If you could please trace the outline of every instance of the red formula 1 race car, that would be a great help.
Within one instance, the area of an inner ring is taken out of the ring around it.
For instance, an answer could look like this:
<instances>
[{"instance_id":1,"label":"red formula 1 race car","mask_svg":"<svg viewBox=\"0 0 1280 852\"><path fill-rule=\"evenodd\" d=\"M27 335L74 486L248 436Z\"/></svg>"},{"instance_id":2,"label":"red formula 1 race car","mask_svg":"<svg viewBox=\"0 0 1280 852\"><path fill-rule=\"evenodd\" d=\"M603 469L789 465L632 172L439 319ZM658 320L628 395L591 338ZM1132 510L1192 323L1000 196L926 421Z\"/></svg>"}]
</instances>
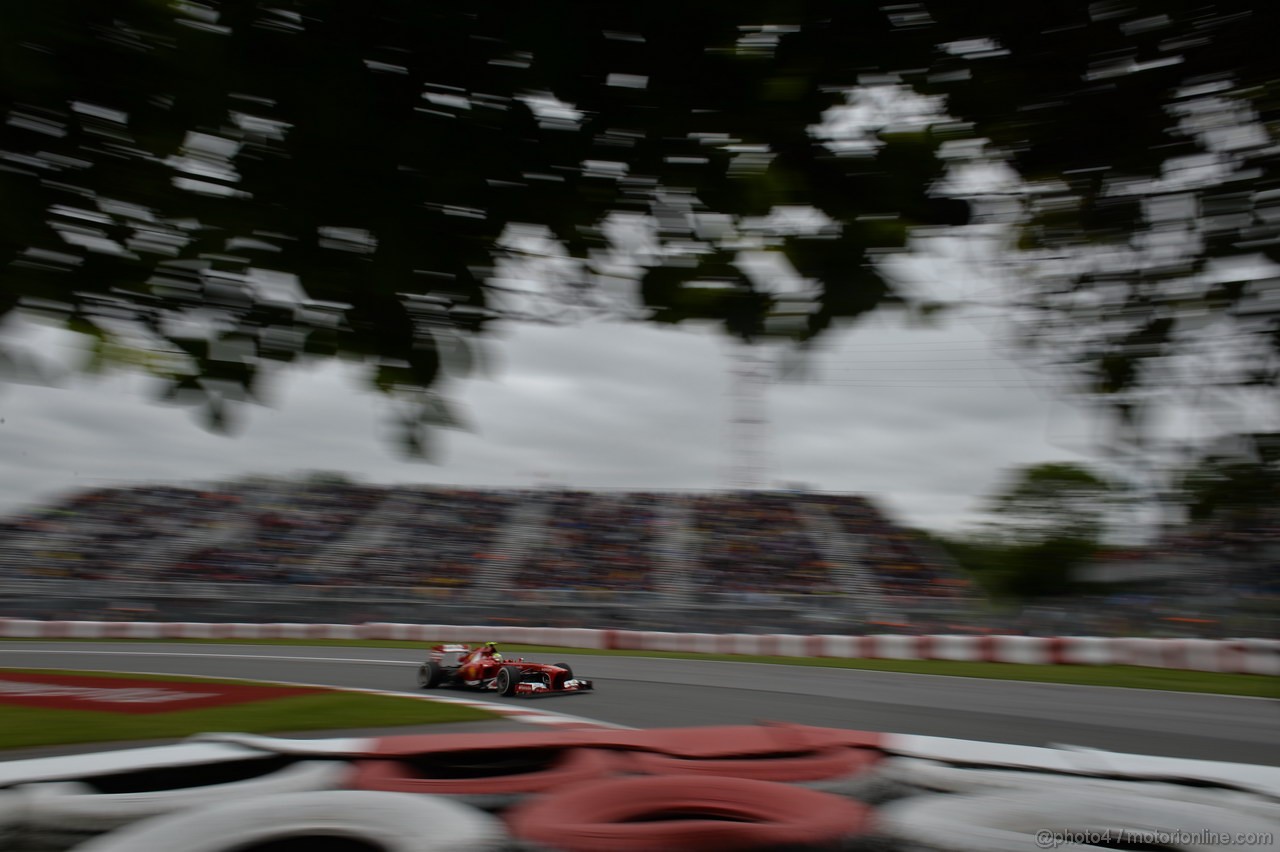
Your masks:
<instances>
[{"instance_id":1,"label":"red formula 1 race car","mask_svg":"<svg viewBox=\"0 0 1280 852\"><path fill-rule=\"evenodd\" d=\"M526 661L522 658L514 661L506 660L497 652L495 644L491 642L474 649L467 645L438 645L433 647L418 672L419 687L426 689L448 686L495 692L505 696L525 696L572 693L593 690L592 681L575 677L569 665L564 663L544 664Z\"/></svg>"}]
</instances>

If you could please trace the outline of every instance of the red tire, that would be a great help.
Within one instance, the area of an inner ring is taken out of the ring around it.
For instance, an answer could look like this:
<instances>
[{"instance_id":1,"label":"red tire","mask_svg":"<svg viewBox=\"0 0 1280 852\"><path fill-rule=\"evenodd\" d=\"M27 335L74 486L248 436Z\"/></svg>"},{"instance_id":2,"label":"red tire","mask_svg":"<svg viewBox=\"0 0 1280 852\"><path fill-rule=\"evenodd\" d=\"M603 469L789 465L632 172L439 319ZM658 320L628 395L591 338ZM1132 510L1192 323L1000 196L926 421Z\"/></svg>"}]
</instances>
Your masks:
<instances>
[{"instance_id":1,"label":"red tire","mask_svg":"<svg viewBox=\"0 0 1280 852\"><path fill-rule=\"evenodd\" d=\"M523 749L483 749L433 752L390 759L371 759L355 761L348 787L359 790L444 795L484 808L505 807L527 796L586 781L594 781L621 773L629 765L626 757L603 750L586 748L527 748Z\"/></svg>"},{"instance_id":2,"label":"red tire","mask_svg":"<svg viewBox=\"0 0 1280 852\"><path fill-rule=\"evenodd\" d=\"M576 747L610 748L615 747L612 734L632 734L632 731L549 730L492 733L424 734L405 734L380 737L366 741L368 748L352 754L365 757L419 759L425 755L463 752L565 749Z\"/></svg>"},{"instance_id":3,"label":"red tire","mask_svg":"<svg viewBox=\"0 0 1280 852\"><path fill-rule=\"evenodd\" d=\"M871 750L835 747L806 752L751 756L743 759L690 759L660 754L638 753L632 757L639 771L652 775L707 775L789 783L817 781L848 777L865 773L875 766L883 757L880 753Z\"/></svg>"},{"instance_id":4,"label":"red tire","mask_svg":"<svg viewBox=\"0 0 1280 852\"><path fill-rule=\"evenodd\" d=\"M828 794L782 784L730 777L717 778L665 776L615 779L572 787L532 799L505 814L509 828L518 839L563 852L700 852L711 849L727 852L782 847L792 850L835 849L850 839L870 832L871 807Z\"/></svg>"}]
</instances>

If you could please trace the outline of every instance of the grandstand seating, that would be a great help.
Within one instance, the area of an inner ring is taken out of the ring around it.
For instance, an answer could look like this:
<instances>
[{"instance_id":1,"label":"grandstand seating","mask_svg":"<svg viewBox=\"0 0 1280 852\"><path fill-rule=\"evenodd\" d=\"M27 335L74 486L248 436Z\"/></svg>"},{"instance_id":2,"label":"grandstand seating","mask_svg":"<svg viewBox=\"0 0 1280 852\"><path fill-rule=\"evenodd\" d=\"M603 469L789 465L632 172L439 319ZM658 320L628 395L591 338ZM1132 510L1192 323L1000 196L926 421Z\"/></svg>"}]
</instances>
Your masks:
<instances>
[{"instance_id":1,"label":"grandstand seating","mask_svg":"<svg viewBox=\"0 0 1280 852\"><path fill-rule=\"evenodd\" d=\"M0 527L0 577L107 579L346 588L397 587L423 592L461 592L487 600L499 591L649 593L688 603L713 595L735 595L742 600L781 595L860 597L880 605L885 597L955 597L968 591L963 578L942 563L919 555L908 535L863 498L767 492L683 494L542 489L534 491L363 486L332 481L254 481L187 489L159 486L101 489L11 518Z\"/></svg>"},{"instance_id":2,"label":"grandstand seating","mask_svg":"<svg viewBox=\"0 0 1280 852\"><path fill-rule=\"evenodd\" d=\"M27 576L78 579L137 579L149 576L181 554L217 537L221 531L242 522L244 493L223 489L193 489L164 486L146 486L134 488L105 488L74 494L52 505L24 513L0 524L0 571Z\"/></svg>"},{"instance_id":3,"label":"grandstand seating","mask_svg":"<svg viewBox=\"0 0 1280 852\"><path fill-rule=\"evenodd\" d=\"M919 537L897 525L866 498L850 495L819 495L806 497L807 502L820 506L838 525L843 532L858 543L860 561L873 572L881 593L890 597L964 598L973 595L972 582L942 554Z\"/></svg>"},{"instance_id":4,"label":"grandstand seating","mask_svg":"<svg viewBox=\"0 0 1280 852\"><path fill-rule=\"evenodd\" d=\"M649 591L653 580L653 560L651 550L656 540L654 497L646 494L594 494L583 491L566 491L550 495L546 531L539 546L521 561L514 578L517 588L555 588L591 591Z\"/></svg>"},{"instance_id":5,"label":"grandstand seating","mask_svg":"<svg viewBox=\"0 0 1280 852\"><path fill-rule=\"evenodd\" d=\"M243 502L240 516L246 523L243 534L230 541L194 551L156 575L157 579L184 580L202 579L217 582L308 583L318 580L313 564L317 555L333 542L342 538L381 498L380 489L356 486L328 484L305 484L262 495L263 500Z\"/></svg>"},{"instance_id":6,"label":"grandstand seating","mask_svg":"<svg viewBox=\"0 0 1280 852\"><path fill-rule=\"evenodd\" d=\"M94 489L0 520L0 615L63 618L92 613L99 618L143 612L181 619L239 620L289 617L330 621L471 618L460 623L531 623L566 626L647 624L649 629L917 632L983 632L993 629L1038 634L1270 635L1275 634L1280 521L1274 513L1252 519L1245 527L1184 527L1154 547L1108 557L1147 564L1176 558L1186 565L1180 579L1146 587L1117 582L1088 597L1039 603L1020 613L991 611L963 573L924 538L902 527L866 497L802 492L658 493L548 489L519 490L365 486L339 482L259 479L186 488L158 485Z\"/></svg>"},{"instance_id":7,"label":"grandstand seating","mask_svg":"<svg viewBox=\"0 0 1280 852\"><path fill-rule=\"evenodd\" d=\"M444 489L403 489L391 500L395 507L372 521L371 525L381 526L382 534L345 560L336 551L323 569L321 579L326 584L354 585L375 583L415 587L462 588L471 584L473 570L492 559L496 539L507 521L515 498L505 493Z\"/></svg>"},{"instance_id":8,"label":"grandstand seating","mask_svg":"<svg viewBox=\"0 0 1280 852\"><path fill-rule=\"evenodd\" d=\"M837 592L830 565L821 558L814 544L806 534L786 495L764 492L749 492L740 494L706 495L695 500L695 528L698 541L700 575L693 581L704 590L756 593L797 593L828 594Z\"/></svg>"}]
</instances>

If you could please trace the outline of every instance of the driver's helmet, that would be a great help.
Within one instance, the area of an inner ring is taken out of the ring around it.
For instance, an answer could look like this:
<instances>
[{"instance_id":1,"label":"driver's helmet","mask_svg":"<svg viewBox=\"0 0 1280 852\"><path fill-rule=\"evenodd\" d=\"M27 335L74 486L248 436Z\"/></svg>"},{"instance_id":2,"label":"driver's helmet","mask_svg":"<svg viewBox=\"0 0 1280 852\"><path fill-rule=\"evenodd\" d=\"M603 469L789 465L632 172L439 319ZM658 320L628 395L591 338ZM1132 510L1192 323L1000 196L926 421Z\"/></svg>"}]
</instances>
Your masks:
<instances>
[{"instance_id":1,"label":"driver's helmet","mask_svg":"<svg viewBox=\"0 0 1280 852\"><path fill-rule=\"evenodd\" d=\"M499 663L503 662L503 658L501 654L498 653L494 653L491 658L493 662Z\"/></svg>"}]
</instances>

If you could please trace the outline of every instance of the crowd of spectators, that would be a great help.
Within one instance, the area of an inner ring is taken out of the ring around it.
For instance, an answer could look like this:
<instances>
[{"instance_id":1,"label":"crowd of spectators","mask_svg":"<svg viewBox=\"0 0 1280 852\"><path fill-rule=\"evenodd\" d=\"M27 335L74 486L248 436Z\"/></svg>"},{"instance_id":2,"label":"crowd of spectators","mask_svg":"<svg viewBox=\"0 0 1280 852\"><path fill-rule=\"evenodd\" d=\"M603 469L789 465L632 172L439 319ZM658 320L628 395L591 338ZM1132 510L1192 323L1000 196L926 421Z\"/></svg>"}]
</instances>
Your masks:
<instances>
[{"instance_id":1,"label":"crowd of spectators","mask_svg":"<svg viewBox=\"0 0 1280 852\"><path fill-rule=\"evenodd\" d=\"M772 492L744 492L729 494L699 496L693 502L693 528L698 556L698 575L692 578L694 588L702 591L756 594L829 594L837 591L830 565L820 556L786 495Z\"/></svg>"},{"instance_id":2,"label":"crowd of spectators","mask_svg":"<svg viewBox=\"0 0 1280 852\"><path fill-rule=\"evenodd\" d=\"M1226 520L1193 525L1180 535L1171 536L1158 545L1168 553L1197 560L1203 568L1202 577L1204 581L1238 598L1258 598L1280 603L1280 526L1280 508L1268 508Z\"/></svg>"},{"instance_id":3,"label":"crowd of spectators","mask_svg":"<svg viewBox=\"0 0 1280 852\"><path fill-rule=\"evenodd\" d=\"M894 523L866 498L852 495L804 495L804 500L825 510L857 549L859 562L872 571L882 593L889 596L942 599L957 599L972 596L974 591L971 581L932 547L915 535Z\"/></svg>"},{"instance_id":4,"label":"crowd of spectators","mask_svg":"<svg viewBox=\"0 0 1280 852\"><path fill-rule=\"evenodd\" d=\"M1086 619L1106 630L1156 630L1163 635L1209 636L1214 635L1271 635L1280 627L1280 510L1266 508L1248 513L1175 527L1148 546L1106 550L1095 557L1091 601ZM1134 572L1124 570L1131 565L1143 570Z\"/></svg>"},{"instance_id":5,"label":"crowd of spectators","mask_svg":"<svg viewBox=\"0 0 1280 852\"><path fill-rule=\"evenodd\" d=\"M660 497L652 494L593 493L581 491L562 491L549 494L549 510L542 544L519 565L513 581L518 588L593 591L649 591L653 588L654 562L652 552L659 537L655 506Z\"/></svg>"},{"instance_id":6,"label":"crowd of spectators","mask_svg":"<svg viewBox=\"0 0 1280 852\"><path fill-rule=\"evenodd\" d=\"M468 586L477 567L485 565L495 558L494 546L516 503L516 495L510 492L442 489L399 489L387 500L388 514L376 543L357 552L349 562L342 562L328 571L322 579L329 585L386 585L425 589L460 589Z\"/></svg>"},{"instance_id":7,"label":"crowd of spectators","mask_svg":"<svg viewBox=\"0 0 1280 852\"><path fill-rule=\"evenodd\" d=\"M19 516L0 526L0 565L9 576L345 587L388 587L444 591L470 588L491 567L517 589L611 592L655 591L655 580L678 565L693 593L726 593L749 602L779 595L830 595L839 592L833 569L795 508L798 498L816 501L859 543L881 586L890 595L935 596L962 593L964 581L916 553L909 538L862 498L806 497L780 492L741 492L675 497L657 493L378 487L323 480L292 482L261 480L200 489L160 486L102 489L77 495L48 508ZM545 502L540 528L527 553L499 544L531 499ZM683 514L688 533L681 553L674 553L668 525L672 514Z\"/></svg>"},{"instance_id":8,"label":"crowd of spectators","mask_svg":"<svg viewBox=\"0 0 1280 852\"><path fill-rule=\"evenodd\" d=\"M178 550L205 531L215 529L239 515L243 496L234 490L180 488L162 485L131 488L101 488L74 494L50 506L34 509L0 523L0 568L11 575L41 578L83 580L153 578L166 552Z\"/></svg>"},{"instance_id":9,"label":"crowd of spectators","mask_svg":"<svg viewBox=\"0 0 1280 852\"><path fill-rule=\"evenodd\" d=\"M317 559L330 544L341 539L385 498L385 489L338 483L310 483L266 493L264 502L241 500L240 515L247 523L246 534L229 543L197 550L172 565L155 579L228 583L316 584L323 580L316 567Z\"/></svg>"},{"instance_id":10,"label":"crowd of spectators","mask_svg":"<svg viewBox=\"0 0 1280 852\"><path fill-rule=\"evenodd\" d=\"M770 610L785 595L812 595L800 614L839 618L837 557L820 537L824 514L849 544L851 560L878 584L888 621L874 630L966 632L994 629L1049 634L1070 630L1116 635L1270 635L1280 594L1280 512L1262 509L1244 519L1182 527L1148 548L1107 554L1111 560L1177 560L1181 570L1148 585L1115 583L1086 598L1045 602L1016 615L981 614L966 603L977 597L968 579L927 541L896 525L871 502L857 496L783 492L743 492L694 495L542 489L534 491L368 486L332 481L289 482L260 480L187 488L164 485L89 490L0 521L0 577L133 583L206 582L333 590L332 602L370 599L364 590L405 589L405 606L463 600L452 592L479 588L600 593L663 591L674 570L697 600L741 603L733 612ZM128 593L129 606L150 606L148 596Z\"/></svg>"}]
</instances>

